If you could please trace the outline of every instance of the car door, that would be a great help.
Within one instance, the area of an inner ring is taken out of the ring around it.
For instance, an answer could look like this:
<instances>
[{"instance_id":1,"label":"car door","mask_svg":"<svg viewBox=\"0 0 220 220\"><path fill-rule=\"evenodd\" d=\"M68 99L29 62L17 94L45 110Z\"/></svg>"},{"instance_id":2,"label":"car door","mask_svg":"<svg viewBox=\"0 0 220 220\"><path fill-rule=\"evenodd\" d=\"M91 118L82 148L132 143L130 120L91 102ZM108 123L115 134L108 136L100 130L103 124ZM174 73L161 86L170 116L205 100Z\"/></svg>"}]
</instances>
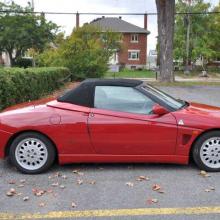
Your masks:
<instances>
[{"instance_id":1,"label":"car door","mask_svg":"<svg viewBox=\"0 0 220 220\"><path fill-rule=\"evenodd\" d=\"M123 155L171 155L175 152L177 129L176 121L173 115L169 113L160 117L152 114L152 107L156 103L136 89L131 87L111 86L95 86L94 103L94 108L91 109L91 113L88 119L88 123L91 140L96 152L100 154Z\"/></svg>"}]
</instances>

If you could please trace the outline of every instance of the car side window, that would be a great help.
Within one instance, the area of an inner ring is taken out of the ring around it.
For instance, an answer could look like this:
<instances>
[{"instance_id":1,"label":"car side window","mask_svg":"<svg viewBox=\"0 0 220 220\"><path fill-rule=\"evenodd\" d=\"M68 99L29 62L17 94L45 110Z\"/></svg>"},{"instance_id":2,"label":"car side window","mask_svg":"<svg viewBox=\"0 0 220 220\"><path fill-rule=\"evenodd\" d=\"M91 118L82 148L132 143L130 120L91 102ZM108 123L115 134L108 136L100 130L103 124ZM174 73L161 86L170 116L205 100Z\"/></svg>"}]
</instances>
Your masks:
<instances>
[{"instance_id":1,"label":"car side window","mask_svg":"<svg viewBox=\"0 0 220 220\"><path fill-rule=\"evenodd\" d=\"M140 114L151 114L153 106L155 103L149 98L134 88L130 87L112 86L96 86L95 88L94 105L95 108L111 110L116 111L133 113Z\"/></svg>"}]
</instances>

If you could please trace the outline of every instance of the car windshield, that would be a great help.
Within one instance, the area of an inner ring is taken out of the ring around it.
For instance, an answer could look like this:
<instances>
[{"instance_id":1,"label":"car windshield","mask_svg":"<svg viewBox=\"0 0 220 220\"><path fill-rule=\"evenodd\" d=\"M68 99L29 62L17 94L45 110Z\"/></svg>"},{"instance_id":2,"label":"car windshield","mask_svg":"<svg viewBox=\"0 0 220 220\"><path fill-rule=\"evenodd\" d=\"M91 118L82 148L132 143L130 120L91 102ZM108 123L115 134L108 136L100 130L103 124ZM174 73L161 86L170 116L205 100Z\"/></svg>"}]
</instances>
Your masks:
<instances>
[{"instance_id":1,"label":"car windshield","mask_svg":"<svg viewBox=\"0 0 220 220\"><path fill-rule=\"evenodd\" d=\"M165 93L157 89L152 86L148 85L143 85L142 88L146 91L154 96L164 102L172 108L176 110L180 109L188 105L188 103L182 100L176 99Z\"/></svg>"}]
</instances>

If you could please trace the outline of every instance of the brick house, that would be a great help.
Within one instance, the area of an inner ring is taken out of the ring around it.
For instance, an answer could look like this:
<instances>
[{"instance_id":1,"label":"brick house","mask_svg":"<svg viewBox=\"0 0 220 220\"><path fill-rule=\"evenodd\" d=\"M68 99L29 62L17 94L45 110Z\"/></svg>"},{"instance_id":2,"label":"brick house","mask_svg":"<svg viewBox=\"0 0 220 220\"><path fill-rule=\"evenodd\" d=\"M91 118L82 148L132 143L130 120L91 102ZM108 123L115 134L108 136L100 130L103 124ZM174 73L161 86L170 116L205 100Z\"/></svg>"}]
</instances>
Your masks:
<instances>
[{"instance_id":1,"label":"brick house","mask_svg":"<svg viewBox=\"0 0 220 220\"><path fill-rule=\"evenodd\" d=\"M89 24L96 25L104 31L110 30L114 32L121 33L122 35L122 48L119 52L117 50L109 62L110 66L112 65L123 66L130 69L137 69L142 68L140 69L146 68L147 60L147 37L150 32L147 29L147 15L144 16L144 28L139 27L125 21L120 17L119 18L115 17L107 17L97 18Z\"/></svg>"}]
</instances>

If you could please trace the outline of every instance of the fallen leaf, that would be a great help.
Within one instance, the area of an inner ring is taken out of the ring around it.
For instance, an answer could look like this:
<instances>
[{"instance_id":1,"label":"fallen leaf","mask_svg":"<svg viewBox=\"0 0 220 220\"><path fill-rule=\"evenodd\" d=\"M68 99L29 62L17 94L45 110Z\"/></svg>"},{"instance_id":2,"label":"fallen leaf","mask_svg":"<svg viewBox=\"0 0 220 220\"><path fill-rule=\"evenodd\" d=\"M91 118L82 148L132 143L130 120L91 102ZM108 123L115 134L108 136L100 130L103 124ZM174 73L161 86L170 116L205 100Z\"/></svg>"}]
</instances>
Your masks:
<instances>
[{"instance_id":1,"label":"fallen leaf","mask_svg":"<svg viewBox=\"0 0 220 220\"><path fill-rule=\"evenodd\" d=\"M53 193L53 190L52 189L48 189L47 192L48 193Z\"/></svg>"},{"instance_id":2,"label":"fallen leaf","mask_svg":"<svg viewBox=\"0 0 220 220\"><path fill-rule=\"evenodd\" d=\"M24 187L24 184L19 184L17 187L21 188Z\"/></svg>"},{"instance_id":3,"label":"fallen leaf","mask_svg":"<svg viewBox=\"0 0 220 220\"><path fill-rule=\"evenodd\" d=\"M144 176L140 176L135 180L138 181L146 181L150 179L149 177Z\"/></svg>"},{"instance_id":4,"label":"fallen leaf","mask_svg":"<svg viewBox=\"0 0 220 220\"><path fill-rule=\"evenodd\" d=\"M63 185L58 186L62 189L64 189L66 187Z\"/></svg>"},{"instance_id":5,"label":"fallen leaf","mask_svg":"<svg viewBox=\"0 0 220 220\"><path fill-rule=\"evenodd\" d=\"M96 181L89 181L88 183L92 185L95 185L96 183Z\"/></svg>"},{"instance_id":6,"label":"fallen leaf","mask_svg":"<svg viewBox=\"0 0 220 220\"><path fill-rule=\"evenodd\" d=\"M60 177L61 175L61 173L60 172L56 172L54 175L54 177Z\"/></svg>"},{"instance_id":7,"label":"fallen leaf","mask_svg":"<svg viewBox=\"0 0 220 220\"><path fill-rule=\"evenodd\" d=\"M29 197L27 196L25 197L23 197L23 201L28 201L29 199Z\"/></svg>"},{"instance_id":8,"label":"fallen leaf","mask_svg":"<svg viewBox=\"0 0 220 220\"><path fill-rule=\"evenodd\" d=\"M75 174L83 176L81 175L84 175L84 173L79 171L80 170L73 170L72 172Z\"/></svg>"},{"instance_id":9,"label":"fallen leaf","mask_svg":"<svg viewBox=\"0 0 220 220\"><path fill-rule=\"evenodd\" d=\"M40 202L39 205L39 207L44 207L46 204L44 202Z\"/></svg>"},{"instance_id":10,"label":"fallen leaf","mask_svg":"<svg viewBox=\"0 0 220 220\"><path fill-rule=\"evenodd\" d=\"M11 192L15 194L16 192L17 191L13 188L11 188L10 191Z\"/></svg>"},{"instance_id":11,"label":"fallen leaf","mask_svg":"<svg viewBox=\"0 0 220 220\"><path fill-rule=\"evenodd\" d=\"M79 170L74 170L72 171L74 174L78 174Z\"/></svg>"},{"instance_id":12,"label":"fallen leaf","mask_svg":"<svg viewBox=\"0 0 220 220\"><path fill-rule=\"evenodd\" d=\"M20 196L22 195L22 193L18 193L15 195Z\"/></svg>"},{"instance_id":13,"label":"fallen leaf","mask_svg":"<svg viewBox=\"0 0 220 220\"><path fill-rule=\"evenodd\" d=\"M158 199L154 198L151 198L147 200L148 205L149 204L158 203Z\"/></svg>"},{"instance_id":14,"label":"fallen leaf","mask_svg":"<svg viewBox=\"0 0 220 220\"><path fill-rule=\"evenodd\" d=\"M51 186L55 187L59 186L59 183L57 182L53 183L52 182Z\"/></svg>"},{"instance_id":15,"label":"fallen leaf","mask_svg":"<svg viewBox=\"0 0 220 220\"><path fill-rule=\"evenodd\" d=\"M34 195L38 196L42 196L45 192L46 191L41 190L39 191Z\"/></svg>"},{"instance_id":16,"label":"fallen leaf","mask_svg":"<svg viewBox=\"0 0 220 220\"><path fill-rule=\"evenodd\" d=\"M133 187L134 185L134 183L130 182L126 182L126 185L130 187Z\"/></svg>"},{"instance_id":17,"label":"fallen leaf","mask_svg":"<svg viewBox=\"0 0 220 220\"><path fill-rule=\"evenodd\" d=\"M71 203L72 208L78 207L77 206L75 202L74 202Z\"/></svg>"},{"instance_id":18,"label":"fallen leaf","mask_svg":"<svg viewBox=\"0 0 220 220\"><path fill-rule=\"evenodd\" d=\"M153 203L158 203L158 199L154 198L151 200Z\"/></svg>"},{"instance_id":19,"label":"fallen leaf","mask_svg":"<svg viewBox=\"0 0 220 220\"><path fill-rule=\"evenodd\" d=\"M13 188L12 188L8 191L7 191L6 195L10 197L15 195L16 194L16 190Z\"/></svg>"},{"instance_id":20,"label":"fallen leaf","mask_svg":"<svg viewBox=\"0 0 220 220\"><path fill-rule=\"evenodd\" d=\"M52 193L53 198L54 197L57 197L57 193Z\"/></svg>"},{"instance_id":21,"label":"fallen leaf","mask_svg":"<svg viewBox=\"0 0 220 220\"><path fill-rule=\"evenodd\" d=\"M46 191L45 190L33 189L32 190L33 194L36 196L42 196Z\"/></svg>"},{"instance_id":22,"label":"fallen leaf","mask_svg":"<svg viewBox=\"0 0 220 220\"><path fill-rule=\"evenodd\" d=\"M161 189L160 185L156 184L155 183L152 187L152 190L155 191L159 191Z\"/></svg>"},{"instance_id":23,"label":"fallen leaf","mask_svg":"<svg viewBox=\"0 0 220 220\"><path fill-rule=\"evenodd\" d=\"M78 185L82 185L83 184L83 180L81 179L77 179L77 183Z\"/></svg>"},{"instance_id":24,"label":"fallen leaf","mask_svg":"<svg viewBox=\"0 0 220 220\"><path fill-rule=\"evenodd\" d=\"M204 177L210 177L210 176L206 171L202 170L201 170L199 174Z\"/></svg>"},{"instance_id":25,"label":"fallen leaf","mask_svg":"<svg viewBox=\"0 0 220 220\"><path fill-rule=\"evenodd\" d=\"M7 182L10 184L15 184L17 182L15 180L11 180Z\"/></svg>"},{"instance_id":26,"label":"fallen leaf","mask_svg":"<svg viewBox=\"0 0 220 220\"><path fill-rule=\"evenodd\" d=\"M21 183L25 183L27 181L25 179L21 179L20 182Z\"/></svg>"},{"instance_id":27,"label":"fallen leaf","mask_svg":"<svg viewBox=\"0 0 220 220\"><path fill-rule=\"evenodd\" d=\"M67 179L67 176L65 175L62 176L63 179Z\"/></svg>"},{"instance_id":28,"label":"fallen leaf","mask_svg":"<svg viewBox=\"0 0 220 220\"><path fill-rule=\"evenodd\" d=\"M206 171L202 170L200 171L200 175L206 175L207 174Z\"/></svg>"},{"instance_id":29,"label":"fallen leaf","mask_svg":"<svg viewBox=\"0 0 220 220\"><path fill-rule=\"evenodd\" d=\"M205 188L205 192L210 192L215 190L215 188L214 187L210 187L206 189Z\"/></svg>"}]
</instances>

